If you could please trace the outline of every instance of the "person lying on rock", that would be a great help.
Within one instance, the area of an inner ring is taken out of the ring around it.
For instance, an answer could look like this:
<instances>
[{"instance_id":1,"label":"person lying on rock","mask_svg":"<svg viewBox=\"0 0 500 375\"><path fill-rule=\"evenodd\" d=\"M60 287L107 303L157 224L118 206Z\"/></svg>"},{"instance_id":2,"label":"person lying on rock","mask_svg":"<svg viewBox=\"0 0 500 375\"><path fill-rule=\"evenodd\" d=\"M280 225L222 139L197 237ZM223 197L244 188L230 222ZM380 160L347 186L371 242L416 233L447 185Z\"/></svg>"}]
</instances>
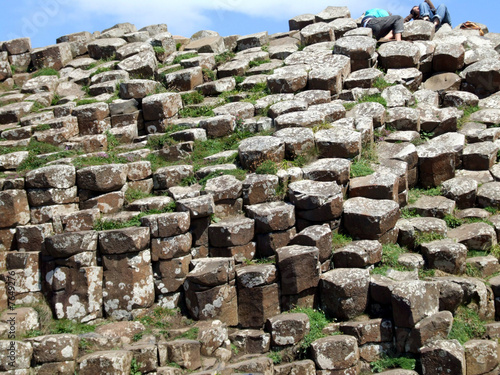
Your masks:
<instances>
[{"instance_id":1,"label":"person lying on rock","mask_svg":"<svg viewBox=\"0 0 500 375\"><path fill-rule=\"evenodd\" d=\"M379 8L375 8L366 11L363 16L362 21L362 26L371 28L376 39L382 41L401 41L401 36L404 29L403 18L397 15L392 15L387 11Z\"/></svg>"},{"instance_id":2,"label":"person lying on rock","mask_svg":"<svg viewBox=\"0 0 500 375\"><path fill-rule=\"evenodd\" d=\"M442 24L446 23L451 26L451 18L448 10L446 5L442 4L435 8L431 0L427 0L415 6L411 9L410 13L404 20L404 22L408 22L413 19L414 20L420 19L433 22L436 28L439 28Z\"/></svg>"}]
</instances>

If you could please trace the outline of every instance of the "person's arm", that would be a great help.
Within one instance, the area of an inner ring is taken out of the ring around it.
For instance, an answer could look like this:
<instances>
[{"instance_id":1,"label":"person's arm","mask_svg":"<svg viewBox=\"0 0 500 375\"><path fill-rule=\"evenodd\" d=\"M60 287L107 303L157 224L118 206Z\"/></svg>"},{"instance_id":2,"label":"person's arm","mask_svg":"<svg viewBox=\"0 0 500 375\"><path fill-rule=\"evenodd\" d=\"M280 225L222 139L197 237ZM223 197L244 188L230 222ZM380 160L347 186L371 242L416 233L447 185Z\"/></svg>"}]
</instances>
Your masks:
<instances>
[{"instance_id":1,"label":"person's arm","mask_svg":"<svg viewBox=\"0 0 500 375\"><path fill-rule=\"evenodd\" d=\"M431 0L425 0L425 1L430 7L433 12L435 12L436 9Z\"/></svg>"},{"instance_id":2,"label":"person's arm","mask_svg":"<svg viewBox=\"0 0 500 375\"><path fill-rule=\"evenodd\" d=\"M406 23L412 20L413 19L413 15L411 13L405 18L404 19L404 23Z\"/></svg>"}]
</instances>

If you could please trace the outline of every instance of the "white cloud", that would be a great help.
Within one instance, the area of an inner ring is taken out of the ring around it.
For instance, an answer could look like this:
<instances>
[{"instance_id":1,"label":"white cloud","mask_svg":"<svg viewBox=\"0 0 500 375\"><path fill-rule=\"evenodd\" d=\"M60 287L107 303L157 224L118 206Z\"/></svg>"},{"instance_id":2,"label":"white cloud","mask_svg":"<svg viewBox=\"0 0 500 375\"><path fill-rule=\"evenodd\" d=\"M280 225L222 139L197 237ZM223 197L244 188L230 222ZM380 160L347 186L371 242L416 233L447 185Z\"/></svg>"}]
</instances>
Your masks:
<instances>
[{"instance_id":1,"label":"white cloud","mask_svg":"<svg viewBox=\"0 0 500 375\"><path fill-rule=\"evenodd\" d=\"M196 31L209 28L217 31L217 24L223 23L227 11L237 12L251 16L270 18L277 21L283 22L283 32L287 29L286 21L290 18L303 13L318 13L327 6L340 6L348 4L353 18L357 18L367 9L375 7L373 0L361 0L354 2L349 2L345 0L297 0L293 1L287 0L185 0L181 1L175 0L74 0L70 6L75 14L83 17L88 15L107 16L114 20L118 19L122 22L130 22L139 27L157 23L167 23L171 32L178 34L189 36ZM406 15L410 6L407 0L379 0L376 6L390 11L394 14ZM218 14L215 19L206 17L206 11L214 11Z\"/></svg>"}]
</instances>

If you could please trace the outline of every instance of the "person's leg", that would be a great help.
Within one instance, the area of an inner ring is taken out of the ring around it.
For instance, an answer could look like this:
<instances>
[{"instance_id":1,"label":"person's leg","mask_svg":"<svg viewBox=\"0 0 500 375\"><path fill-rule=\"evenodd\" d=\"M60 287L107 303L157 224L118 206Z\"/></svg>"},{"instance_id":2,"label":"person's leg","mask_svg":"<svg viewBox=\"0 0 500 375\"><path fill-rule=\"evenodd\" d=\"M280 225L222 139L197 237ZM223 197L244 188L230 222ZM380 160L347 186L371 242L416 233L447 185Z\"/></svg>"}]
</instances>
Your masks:
<instances>
[{"instance_id":1,"label":"person's leg","mask_svg":"<svg viewBox=\"0 0 500 375\"><path fill-rule=\"evenodd\" d=\"M401 34L404 29L403 18L400 16L391 16L387 17L383 17L372 19L367 26L371 28L376 39L386 38L390 39L401 40Z\"/></svg>"},{"instance_id":2,"label":"person's leg","mask_svg":"<svg viewBox=\"0 0 500 375\"><path fill-rule=\"evenodd\" d=\"M451 18L447 9L446 5L442 4L437 7L434 17L432 19L435 25L439 26L443 23L449 23L451 27Z\"/></svg>"},{"instance_id":3,"label":"person's leg","mask_svg":"<svg viewBox=\"0 0 500 375\"><path fill-rule=\"evenodd\" d=\"M421 18L426 19L432 19L434 15L431 10L430 6L426 2L422 2L419 6L420 16Z\"/></svg>"},{"instance_id":4,"label":"person's leg","mask_svg":"<svg viewBox=\"0 0 500 375\"><path fill-rule=\"evenodd\" d=\"M393 30L395 39L397 41L401 41L402 34L404 30L404 19L400 16L393 16L394 18Z\"/></svg>"}]
</instances>

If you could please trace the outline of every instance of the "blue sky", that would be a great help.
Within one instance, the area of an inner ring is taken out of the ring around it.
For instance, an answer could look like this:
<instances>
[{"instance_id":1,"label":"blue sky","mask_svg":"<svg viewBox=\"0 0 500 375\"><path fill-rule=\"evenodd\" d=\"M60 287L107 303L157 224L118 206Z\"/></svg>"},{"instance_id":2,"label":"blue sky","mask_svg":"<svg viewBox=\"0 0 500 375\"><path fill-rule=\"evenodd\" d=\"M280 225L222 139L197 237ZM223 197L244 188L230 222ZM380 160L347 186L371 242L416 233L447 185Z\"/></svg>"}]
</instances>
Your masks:
<instances>
[{"instance_id":1,"label":"blue sky","mask_svg":"<svg viewBox=\"0 0 500 375\"><path fill-rule=\"evenodd\" d=\"M288 19L303 13L317 13L330 5L349 5L353 19L359 17L364 10L375 7L384 8L395 14L406 16L417 0L306 0L173 0L19 0L14 2L9 0L2 5L3 15L0 27L0 40L8 40L18 37L31 37L33 47L40 47L54 44L57 38L63 35L81 31L100 31L121 22L131 22L139 28L150 24L167 23L170 33L189 37L197 31L205 29L217 31L223 36L237 34L243 35L261 31L272 33L288 31ZM500 32L498 17L500 13L500 2L489 0L466 1L462 0L449 0L445 3L449 8L454 26L467 20L479 22L488 25L490 32ZM435 1L436 6L441 3Z\"/></svg>"}]
</instances>

